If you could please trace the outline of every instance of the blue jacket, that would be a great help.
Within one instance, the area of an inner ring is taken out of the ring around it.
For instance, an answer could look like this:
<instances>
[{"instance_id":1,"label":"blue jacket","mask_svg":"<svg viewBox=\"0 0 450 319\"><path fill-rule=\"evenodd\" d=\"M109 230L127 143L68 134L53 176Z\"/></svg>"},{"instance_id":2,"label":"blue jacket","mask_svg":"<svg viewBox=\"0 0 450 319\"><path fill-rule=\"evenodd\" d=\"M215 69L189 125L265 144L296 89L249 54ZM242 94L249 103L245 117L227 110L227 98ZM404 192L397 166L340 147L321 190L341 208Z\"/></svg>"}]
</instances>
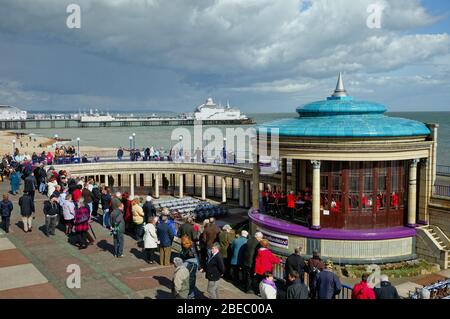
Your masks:
<instances>
[{"instance_id":1,"label":"blue jacket","mask_svg":"<svg viewBox=\"0 0 450 319\"><path fill-rule=\"evenodd\" d=\"M233 241L231 247L232 254L231 261L230 260L231 265L241 265L242 263L242 258L244 250L243 247L247 242L247 238L240 236L240 237Z\"/></svg>"},{"instance_id":2,"label":"blue jacket","mask_svg":"<svg viewBox=\"0 0 450 319\"><path fill-rule=\"evenodd\" d=\"M334 299L336 295L340 293L342 287L339 278L333 272L328 270L325 270L318 273L314 281L314 286L318 294L318 299Z\"/></svg>"},{"instance_id":3,"label":"blue jacket","mask_svg":"<svg viewBox=\"0 0 450 319\"><path fill-rule=\"evenodd\" d=\"M160 247L171 247L174 236L173 233L170 228L169 224L164 222L162 222L158 224L157 229L157 235L160 242Z\"/></svg>"},{"instance_id":4,"label":"blue jacket","mask_svg":"<svg viewBox=\"0 0 450 319\"><path fill-rule=\"evenodd\" d=\"M175 224L173 220L174 219L169 218L167 223L173 235L173 236L177 236L177 232Z\"/></svg>"},{"instance_id":5,"label":"blue jacket","mask_svg":"<svg viewBox=\"0 0 450 319\"><path fill-rule=\"evenodd\" d=\"M20 173L18 172L14 172L16 173L11 174L10 179L10 184L13 185L19 186L20 184Z\"/></svg>"},{"instance_id":6,"label":"blue jacket","mask_svg":"<svg viewBox=\"0 0 450 319\"><path fill-rule=\"evenodd\" d=\"M11 201L2 201L4 200L0 201L0 212L2 217L10 217L13 209L13 205Z\"/></svg>"}]
</instances>

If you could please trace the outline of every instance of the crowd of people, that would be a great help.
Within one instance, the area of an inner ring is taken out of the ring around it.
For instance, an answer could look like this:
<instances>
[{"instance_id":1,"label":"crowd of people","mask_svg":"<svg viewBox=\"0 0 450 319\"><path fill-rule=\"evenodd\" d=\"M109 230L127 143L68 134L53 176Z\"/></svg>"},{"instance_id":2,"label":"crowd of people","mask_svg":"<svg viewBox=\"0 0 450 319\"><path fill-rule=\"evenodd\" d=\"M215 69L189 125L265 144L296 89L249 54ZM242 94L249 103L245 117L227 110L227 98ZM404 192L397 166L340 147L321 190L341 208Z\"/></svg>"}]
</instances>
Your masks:
<instances>
[{"instance_id":1,"label":"crowd of people","mask_svg":"<svg viewBox=\"0 0 450 319\"><path fill-rule=\"evenodd\" d=\"M36 213L35 193L39 192L46 197L43 207L45 218L44 232L46 236L54 236L57 228L61 229L67 236L69 242L82 250L95 243L95 235L90 224L95 221L101 223L105 230L111 233L114 246L114 256L118 258L124 257L124 235L129 234L142 249L147 263L152 264L158 261L160 265L170 267L172 262L175 268L173 280L173 293L176 298L199 298L199 292L196 287L197 275L203 272L208 282L208 294L210 298L219 298L219 282L222 278L230 281L244 292L256 294L268 299L328 299L335 298L340 292L342 287L338 277L333 271L333 263L329 261L323 262L316 250L307 262L301 255L302 247L297 248L293 254L286 259L284 278L274 278L274 267L284 262L270 250L268 241L260 231L251 237L246 230L234 231L230 225L218 226L214 218L205 219L200 225L190 216L178 228L167 209L156 211L152 196L140 197L132 197L128 193L112 192L108 186L97 185L94 179L87 179L71 176L70 172L58 170L44 162L36 163L27 159L21 162L17 162L10 158L4 158L2 162L5 176L9 176L11 188L10 194L4 194L0 206L3 230L9 231L10 218L14 207L9 197L17 195L21 184L23 184L23 194L18 201L24 232L32 232L34 217ZM367 279L363 275L363 281L353 289L353 297L357 299L367 299L397 297L395 289L387 280L382 281L379 291L372 292L366 283ZM172 245L177 236L180 240L180 252L173 258ZM266 197L283 196L276 193ZM305 193L301 199L307 200Z\"/></svg>"}]
</instances>

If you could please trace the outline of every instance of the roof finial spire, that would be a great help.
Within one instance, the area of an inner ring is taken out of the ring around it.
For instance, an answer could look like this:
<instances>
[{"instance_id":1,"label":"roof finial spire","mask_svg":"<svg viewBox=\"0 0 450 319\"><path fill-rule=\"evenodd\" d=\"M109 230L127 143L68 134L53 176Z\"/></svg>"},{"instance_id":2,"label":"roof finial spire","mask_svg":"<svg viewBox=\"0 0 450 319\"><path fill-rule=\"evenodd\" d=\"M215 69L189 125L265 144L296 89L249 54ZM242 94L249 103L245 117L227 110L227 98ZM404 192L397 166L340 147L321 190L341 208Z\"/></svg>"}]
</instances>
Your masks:
<instances>
[{"instance_id":1,"label":"roof finial spire","mask_svg":"<svg viewBox=\"0 0 450 319\"><path fill-rule=\"evenodd\" d=\"M343 97L347 96L347 93L344 87L343 81L342 78L342 72L340 72L339 75L337 83L336 88L333 95L331 96L336 97Z\"/></svg>"}]
</instances>

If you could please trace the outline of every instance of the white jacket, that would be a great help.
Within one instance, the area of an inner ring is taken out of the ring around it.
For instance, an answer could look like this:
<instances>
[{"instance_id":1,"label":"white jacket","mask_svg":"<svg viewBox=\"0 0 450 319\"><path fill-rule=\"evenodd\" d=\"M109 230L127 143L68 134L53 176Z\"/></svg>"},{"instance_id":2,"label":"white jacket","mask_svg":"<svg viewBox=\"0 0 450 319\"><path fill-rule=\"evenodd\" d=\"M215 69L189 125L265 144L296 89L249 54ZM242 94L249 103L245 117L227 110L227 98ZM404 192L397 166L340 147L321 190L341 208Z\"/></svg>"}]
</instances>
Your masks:
<instances>
[{"instance_id":1,"label":"white jacket","mask_svg":"<svg viewBox=\"0 0 450 319\"><path fill-rule=\"evenodd\" d=\"M271 286L262 282L261 282L259 286L260 292L262 299L276 299L277 295L277 290Z\"/></svg>"},{"instance_id":2,"label":"white jacket","mask_svg":"<svg viewBox=\"0 0 450 319\"><path fill-rule=\"evenodd\" d=\"M48 191L47 196L50 197L53 193L55 190L57 185L58 185L57 181L53 181L55 182L49 182L47 183L48 187Z\"/></svg>"},{"instance_id":3,"label":"white jacket","mask_svg":"<svg viewBox=\"0 0 450 319\"><path fill-rule=\"evenodd\" d=\"M147 223L144 227L144 238L143 236L144 243L144 247L147 248L157 248L158 244L158 239L156 231L156 226L151 223Z\"/></svg>"}]
</instances>

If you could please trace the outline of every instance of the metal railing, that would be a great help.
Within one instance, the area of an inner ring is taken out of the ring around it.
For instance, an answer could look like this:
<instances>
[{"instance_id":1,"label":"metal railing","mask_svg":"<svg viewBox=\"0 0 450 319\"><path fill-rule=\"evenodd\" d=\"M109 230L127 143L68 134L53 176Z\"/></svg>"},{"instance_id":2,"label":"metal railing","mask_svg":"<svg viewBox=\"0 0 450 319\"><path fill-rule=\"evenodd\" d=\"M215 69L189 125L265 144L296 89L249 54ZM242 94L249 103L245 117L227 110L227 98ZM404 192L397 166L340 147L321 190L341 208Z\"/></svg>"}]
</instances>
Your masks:
<instances>
[{"instance_id":1,"label":"metal railing","mask_svg":"<svg viewBox=\"0 0 450 319\"><path fill-rule=\"evenodd\" d=\"M450 197L450 186L446 185L435 185L434 188L434 195L438 196L449 197Z\"/></svg>"},{"instance_id":2,"label":"metal railing","mask_svg":"<svg viewBox=\"0 0 450 319\"><path fill-rule=\"evenodd\" d=\"M436 173L437 175L446 176L450 176L450 166L442 165L437 165L436 168Z\"/></svg>"},{"instance_id":3,"label":"metal railing","mask_svg":"<svg viewBox=\"0 0 450 319\"><path fill-rule=\"evenodd\" d=\"M342 288L340 293L337 297L337 299L352 299L352 292L353 288L347 285L343 284L342 283Z\"/></svg>"}]
</instances>

